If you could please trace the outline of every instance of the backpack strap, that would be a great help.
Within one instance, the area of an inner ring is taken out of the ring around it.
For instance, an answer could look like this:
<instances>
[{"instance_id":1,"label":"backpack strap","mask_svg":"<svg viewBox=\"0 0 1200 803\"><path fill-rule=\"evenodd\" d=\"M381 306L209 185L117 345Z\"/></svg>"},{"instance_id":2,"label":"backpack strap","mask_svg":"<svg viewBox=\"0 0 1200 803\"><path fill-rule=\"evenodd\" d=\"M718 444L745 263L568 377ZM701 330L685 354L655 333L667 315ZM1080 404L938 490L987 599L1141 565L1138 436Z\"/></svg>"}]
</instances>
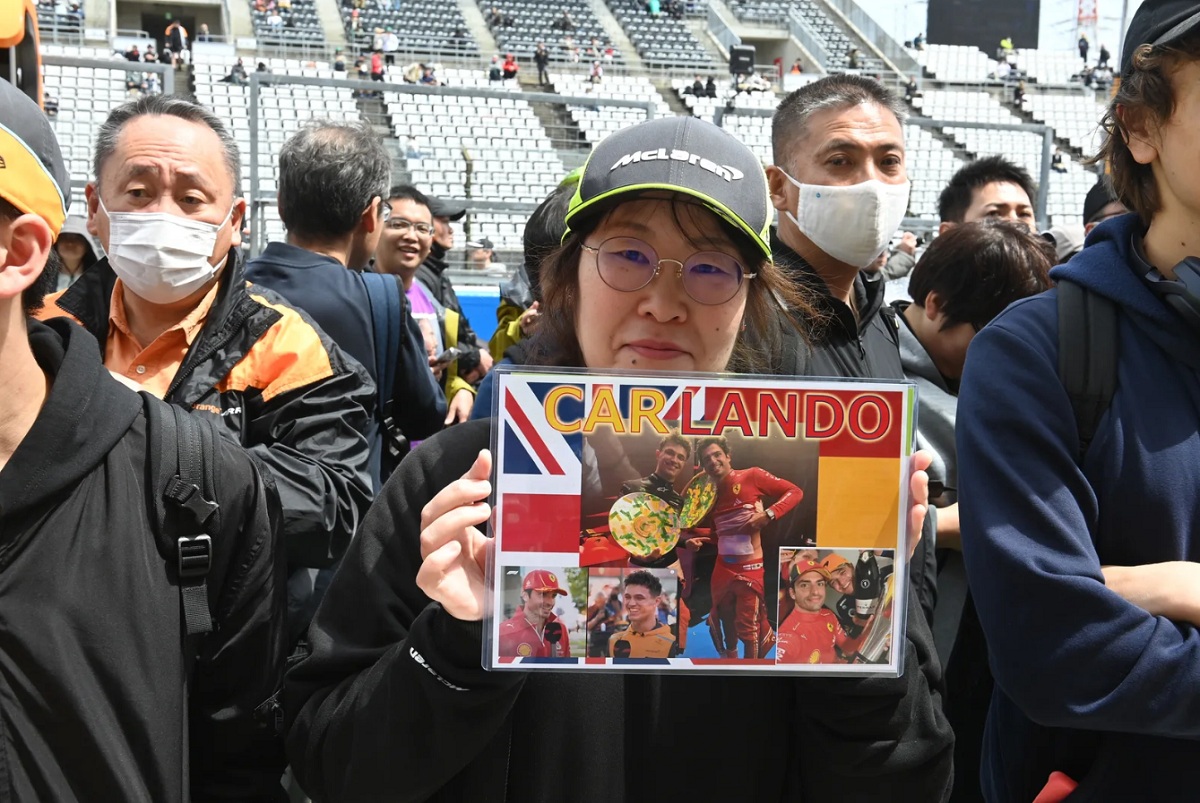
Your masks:
<instances>
[{"instance_id":1,"label":"backpack strap","mask_svg":"<svg viewBox=\"0 0 1200 803\"><path fill-rule=\"evenodd\" d=\"M402 314L403 308L399 282L394 276L367 272L359 273L363 280L371 309L375 347L376 379L379 398L379 409L385 419L389 414L395 386L397 364L404 335Z\"/></svg>"},{"instance_id":2,"label":"backpack strap","mask_svg":"<svg viewBox=\"0 0 1200 803\"><path fill-rule=\"evenodd\" d=\"M186 637L211 632L212 624L206 583L213 563L213 535L219 527L219 504L215 502L215 438L219 438L210 422L202 422L189 412L143 392L143 400L147 415L151 476L155 484L155 505L158 516L156 539L158 550L169 566L179 587Z\"/></svg>"},{"instance_id":3,"label":"backpack strap","mask_svg":"<svg viewBox=\"0 0 1200 803\"><path fill-rule=\"evenodd\" d=\"M1057 371L1070 399L1075 415L1080 447L1078 459L1081 463L1115 392L1117 380L1118 335L1116 305L1111 301L1074 282L1063 280L1057 284L1059 354Z\"/></svg>"}]
</instances>

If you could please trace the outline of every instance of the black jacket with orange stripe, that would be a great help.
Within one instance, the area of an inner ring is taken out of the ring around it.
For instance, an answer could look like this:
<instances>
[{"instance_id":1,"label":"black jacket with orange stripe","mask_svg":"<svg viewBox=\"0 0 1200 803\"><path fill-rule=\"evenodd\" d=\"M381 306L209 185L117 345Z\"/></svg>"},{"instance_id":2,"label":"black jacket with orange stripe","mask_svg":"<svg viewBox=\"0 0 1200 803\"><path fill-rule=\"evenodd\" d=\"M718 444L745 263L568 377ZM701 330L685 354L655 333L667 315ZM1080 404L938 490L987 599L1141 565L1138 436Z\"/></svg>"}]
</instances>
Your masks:
<instances>
[{"instance_id":1,"label":"black jacket with orange stripe","mask_svg":"<svg viewBox=\"0 0 1200 803\"><path fill-rule=\"evenodd\" d=\"M228 432L272 471L284 510L283 528L289 565L321 568L331 565L345 551L372 499L365 430L376 399L375 386L363 367L343 353L313 321L271 291L244 281L243 258L237 248L231 250L212 308L164 397L166 401L197 411L220 416ZM38 318L67 314L87 328L101 345L102 356L108 334L110 303L116 277L106 259L99 261L63 293L49 297Z\"/></svg>"}]
</instances>

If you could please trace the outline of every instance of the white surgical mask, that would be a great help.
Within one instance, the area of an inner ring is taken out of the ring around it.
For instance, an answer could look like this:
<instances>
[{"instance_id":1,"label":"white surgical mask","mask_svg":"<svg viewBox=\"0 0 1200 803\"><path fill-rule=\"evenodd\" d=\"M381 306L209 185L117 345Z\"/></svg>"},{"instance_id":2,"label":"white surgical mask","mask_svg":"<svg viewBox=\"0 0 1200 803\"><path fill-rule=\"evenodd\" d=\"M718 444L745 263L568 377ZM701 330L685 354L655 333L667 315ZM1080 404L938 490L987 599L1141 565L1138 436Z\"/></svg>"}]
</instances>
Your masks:
<instances>
[{"instance_id":1,"label":"white surgical mask","mask_svg":"<svg viewBox=\"0 0 1200 803\"><path fill-rule=\"evenodd\" d=\"M878 257L899 227L907 210L910 186L907 180L900 184L888 184L875 179L851 186L831 186L803 184L784 172L787 178L800 189L796 213L785 212L794 225L820 249L834 259L861 269L866 267Z\"/></svg>"},{"instance_id":2,"label":"white surgical mask","mask_svg":"<svg viewBox=\"0 0 1200 803\"><path fill-rule=\"evenodd\" d=\"M153 303L169 304L187 297L212 279L218 268L209 262L220 230L231 218L232 210L220 224L205 223L166 213L152 212L109 212L101 200L100 205L109 219L109 236L108 259L116 274L133 293Z\"/></svg>"}]
</instances>

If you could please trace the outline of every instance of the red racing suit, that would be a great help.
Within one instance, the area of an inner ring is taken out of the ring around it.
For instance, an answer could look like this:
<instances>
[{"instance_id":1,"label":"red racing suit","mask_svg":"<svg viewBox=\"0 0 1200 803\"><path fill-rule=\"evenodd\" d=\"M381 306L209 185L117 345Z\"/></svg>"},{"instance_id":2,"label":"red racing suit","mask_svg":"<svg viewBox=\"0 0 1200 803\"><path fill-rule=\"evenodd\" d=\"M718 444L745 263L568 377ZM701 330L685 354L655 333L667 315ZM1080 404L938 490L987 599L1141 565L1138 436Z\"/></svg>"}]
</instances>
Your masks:
<instances>
[{"instance_id":1,"label":"red racing suit","mask_svg":"<svg viewBox=\"0 0 1200 803\"><path fill-rule=\"evenodd\" d=\"M824 664L840 662L835 647L842 632L836 615L828 608L822 607L819 612L813 613L796 608L781 625L779 630L776 662L783 664Z\"/></svg>"},{"instance_id":2,"label":"red racing suit","mask_svg":"<svg viewBox=\"0 0 1200 803\"><path fill-rule=\"evenodd\" d=\"M719 556L712 575L711 586L713 603L709 619L710 632L718 652L726 658L737 658L737 642L742 641L744 658L759 658L769 650L776 640L767 618L762 555L728 553L720 539L730 537L743 541L753 533L743 527L753 514L755 504L767 497L775 497L775 503L763 508L772 510L775 521L789 512L802 500L803 492L799 487L758 467L733 470L719 483L717 498L710 516L717 538Z\"/></svg>"},{"instance_id":3,"label":"red racing suit","mask_svg":"<svg viewBox=\"0 0 1200 803\"><path fill-rule=\"evenodd\" d=\"M552 612L540 634L525 617L523 608L519 608L512 618L501 623L499 633L499 656L510 657L560 658L571 656L567 629ZM557 629L558 639L545 637L553 634Z\"/></svg>"}]
</instances>

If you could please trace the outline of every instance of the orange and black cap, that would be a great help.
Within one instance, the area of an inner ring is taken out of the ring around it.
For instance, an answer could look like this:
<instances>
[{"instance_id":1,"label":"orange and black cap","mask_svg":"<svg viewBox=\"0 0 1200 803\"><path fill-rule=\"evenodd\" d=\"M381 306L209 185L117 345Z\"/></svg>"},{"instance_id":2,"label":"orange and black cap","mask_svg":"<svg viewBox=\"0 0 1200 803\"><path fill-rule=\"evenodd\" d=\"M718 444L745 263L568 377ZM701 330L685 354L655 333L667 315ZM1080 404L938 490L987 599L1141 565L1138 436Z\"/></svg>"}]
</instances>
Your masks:
<instances>
[{"instance_id":1,"label":"orange and black cap","mask_svg":"<svg viewBox=\"0 0 1200 803\"><path fill-rule=\"evenodd\" d=\"M69 203L69 174L53 131L45 114L30 98L6 80L0 79L0 196L23 213L35 214L45 220L57 237L64 223Z\"/></svg>"}]
</instances>

